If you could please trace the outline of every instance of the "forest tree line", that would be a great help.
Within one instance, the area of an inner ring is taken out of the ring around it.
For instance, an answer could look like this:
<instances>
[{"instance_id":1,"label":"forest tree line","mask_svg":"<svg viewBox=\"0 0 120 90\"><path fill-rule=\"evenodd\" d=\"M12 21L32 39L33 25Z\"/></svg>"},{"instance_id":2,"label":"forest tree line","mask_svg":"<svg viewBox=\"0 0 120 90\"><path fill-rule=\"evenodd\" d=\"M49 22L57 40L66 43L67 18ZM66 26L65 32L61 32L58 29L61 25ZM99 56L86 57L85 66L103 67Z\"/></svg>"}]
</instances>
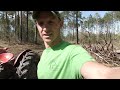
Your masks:
<instances>
[{"instance_id":1,"label":"forest tree line","mask_svg":"<svg viewBox=\"0 0 120 90\"><path fill-rule=\"evenodd\" d=\"M106 13L105 14L102 18L99 14L100 13L96 13L94 16L90 14L87 18L83 16L81 11L62 11L61 13L64 20L64 25L61 31L61 34L63 39L73 43L82 44L88 44L89 46L93 44L103 44L103 45L107 44L111 44L112 42L119 43L120 41L120 11L110 11ZM34 21L32 18L32 11L0 11L0 40L8 41L9 43L13 42L20 43L34 43L39 44L42 42L40 38Z\"/></svg>"}]
</instances>

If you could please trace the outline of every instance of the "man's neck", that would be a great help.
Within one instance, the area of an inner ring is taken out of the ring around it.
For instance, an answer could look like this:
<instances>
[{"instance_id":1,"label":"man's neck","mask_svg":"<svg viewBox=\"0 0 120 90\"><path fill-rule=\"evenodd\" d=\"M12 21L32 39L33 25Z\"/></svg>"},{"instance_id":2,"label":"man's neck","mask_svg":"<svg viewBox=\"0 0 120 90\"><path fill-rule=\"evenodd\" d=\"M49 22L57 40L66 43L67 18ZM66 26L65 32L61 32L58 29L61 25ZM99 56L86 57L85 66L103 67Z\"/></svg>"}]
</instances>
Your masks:
<instances>
[{"instance_id":1,"label":"man's neck","mask_svg":"<svg viewBox=\"0 0 120 90\"><path fill-rule=\"evenodd\" d=\"M58 44L62 41L61 37L60 39L57 39L56 41L49 43L44 42L45 46L45 48L49 48L54 46Z\"/></svg>"}]
</instances>

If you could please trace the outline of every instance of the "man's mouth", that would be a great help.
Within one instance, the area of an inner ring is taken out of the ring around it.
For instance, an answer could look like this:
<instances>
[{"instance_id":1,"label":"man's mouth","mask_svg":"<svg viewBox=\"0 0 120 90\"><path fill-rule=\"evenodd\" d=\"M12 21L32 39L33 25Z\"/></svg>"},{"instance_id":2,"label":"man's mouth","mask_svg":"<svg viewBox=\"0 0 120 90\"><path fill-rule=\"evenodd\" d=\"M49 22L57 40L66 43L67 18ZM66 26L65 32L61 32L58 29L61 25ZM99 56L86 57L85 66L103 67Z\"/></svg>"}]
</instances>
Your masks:
<instances>
[{"instance_id":1,"label":"man's mouth","mask_svg":"<svg viewBox=\"0 0 120 90\"><path fill-rule=\"evenodd\" d=\"M43 36L51 36L53 34L51 33L47 34L43 34Z\"/></svg>"},{"instance_id":2,"label":"man's mouth","mask_svg":"<svg viewBox=\"0 0 120 90\"><path fill-rule=\"evenodd\" d=\"M48 33L50 34L43 34L43 37L48 38L50 38L52 35L52 33Z\"/></svg>"}]
</instances>

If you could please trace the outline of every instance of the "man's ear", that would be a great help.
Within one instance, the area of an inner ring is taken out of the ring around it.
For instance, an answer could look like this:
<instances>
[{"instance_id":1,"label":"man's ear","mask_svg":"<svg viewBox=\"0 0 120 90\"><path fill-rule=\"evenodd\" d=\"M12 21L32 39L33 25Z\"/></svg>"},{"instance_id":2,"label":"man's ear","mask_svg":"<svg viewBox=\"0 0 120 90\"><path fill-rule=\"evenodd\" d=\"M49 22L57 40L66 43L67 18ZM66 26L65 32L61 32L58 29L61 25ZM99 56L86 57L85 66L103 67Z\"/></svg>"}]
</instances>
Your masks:
<instances>
[{"instance_id":1,"label":"man's ear","mask_svg":"<svg viewBox=\"0 0 120 90\"><path fill-rule=\"evenodd\" d=\"M64 26L63 25L63 20L61 20L60 23L60 27Z\"/></svg>"},{"instance_id":2,"label":"man's ear","mask_svg":"<svg viewBox=\"0 0 120 90\"><path fill-rule=\"evenodd\" d=\"M36 20L35 23L36 28L38 23Z\"/></svg>"},{"instance_id":3,"label":"man's ear","mask_svg":"<svg viewBox=\"0 0 120 90\"><path fill-rule=\"evenodd\" d=\"M35 24L37 25L37 20L35 20Z\"/></svg>"}]
</instances>

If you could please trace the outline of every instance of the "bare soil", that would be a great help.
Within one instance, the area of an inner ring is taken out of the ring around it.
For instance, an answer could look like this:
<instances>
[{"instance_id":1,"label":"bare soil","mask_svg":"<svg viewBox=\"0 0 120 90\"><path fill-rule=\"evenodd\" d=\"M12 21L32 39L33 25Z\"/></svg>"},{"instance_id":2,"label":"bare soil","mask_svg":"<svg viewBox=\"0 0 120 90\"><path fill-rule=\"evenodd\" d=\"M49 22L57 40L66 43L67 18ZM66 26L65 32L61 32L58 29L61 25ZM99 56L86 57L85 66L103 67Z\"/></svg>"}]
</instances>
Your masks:
<instances>
[{"instance_id":1,"label":"bare soil","mask_svg":"<svg viewBox=\"0 0 120 90\"><path fill-rule=\"evenodd\" d=\"M0 48L7 47L8 47L8 52L12 53L16 56L21 52L27 49L30 49L34 51L40 55L41 55L44 49L45 49L44 45L41 44L41 45L32 44L28 43L21 44L15 43L9 43L5 41L1 41L0 39ZM114 67L115 66L120 66L120 52L118 55L119 59L111 60L100 60L100 58L94 54L95 55L91 54L96 60L96 61L105 65Z\"/></svg>"},{"instance_id":2,"label":"bare soil","mask_svg":"<svg viewBox=\"0 0 120 90\"><path fill-rule=\"evenodd\" d=\"M44 45L39 45L27 43L28 44L21 44L13 43L9 43L5 41L1 41L0 39L0 48L7 47L8 47L8 52L13 53L15 55L17 55L24 50L29 49L30 49L36 52L36 53L41 54L44 49Z\"/></svg>"}]
</instances>

